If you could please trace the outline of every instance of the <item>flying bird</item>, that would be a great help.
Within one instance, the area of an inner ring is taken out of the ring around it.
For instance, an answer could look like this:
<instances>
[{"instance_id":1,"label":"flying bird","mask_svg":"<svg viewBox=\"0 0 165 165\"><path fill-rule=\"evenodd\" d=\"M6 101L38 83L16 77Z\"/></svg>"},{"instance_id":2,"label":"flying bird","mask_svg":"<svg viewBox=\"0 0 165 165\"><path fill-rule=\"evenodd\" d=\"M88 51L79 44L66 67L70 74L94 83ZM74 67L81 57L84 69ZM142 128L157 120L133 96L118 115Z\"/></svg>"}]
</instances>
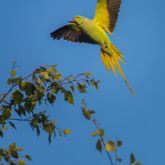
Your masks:
<instances>
[{"instance_id":1,"label":"flying bird","mask_svg":"<svg viewBox=\"0 0 165 165\"><path fill-rule=\"evenodd\" d=\"M131 92L135 95L134 91L133 90L127 80L120 66L120 65L119 61L124 62L124 59L122 54L112 43L109 38L108 34L112 34L114 30L118 17L119 9L120 11L121 0L97 0L95 16L92 20L83 16L75 16L71 22L70 20L68 24L50 33L51 37L58 40L61 39L67 40L73 42L96 44L100 46L101 50L101 59L104 65L109 72L111 69L115 76L116 74L116 70L118 71Z\"/></svg>"}]
</instances>

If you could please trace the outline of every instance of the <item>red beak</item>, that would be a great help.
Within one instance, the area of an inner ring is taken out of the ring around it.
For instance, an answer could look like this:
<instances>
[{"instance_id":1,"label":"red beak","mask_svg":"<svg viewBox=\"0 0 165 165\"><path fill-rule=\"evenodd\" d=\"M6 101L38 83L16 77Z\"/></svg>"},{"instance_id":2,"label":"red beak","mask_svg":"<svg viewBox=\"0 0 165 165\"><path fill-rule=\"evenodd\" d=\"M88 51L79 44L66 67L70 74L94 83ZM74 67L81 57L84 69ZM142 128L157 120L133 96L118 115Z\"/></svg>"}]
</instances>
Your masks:
<instances>
[{"instance_id":1,"label":"red beak","mask_svg":"<svg viewBox=\"0 0 165 165\"><path fill-rule=\"evenodd\" d=\"M76 17L75 19L74 17L72 21L69 21L69 23L76 23Z\"/></svg>"}]
</instances>

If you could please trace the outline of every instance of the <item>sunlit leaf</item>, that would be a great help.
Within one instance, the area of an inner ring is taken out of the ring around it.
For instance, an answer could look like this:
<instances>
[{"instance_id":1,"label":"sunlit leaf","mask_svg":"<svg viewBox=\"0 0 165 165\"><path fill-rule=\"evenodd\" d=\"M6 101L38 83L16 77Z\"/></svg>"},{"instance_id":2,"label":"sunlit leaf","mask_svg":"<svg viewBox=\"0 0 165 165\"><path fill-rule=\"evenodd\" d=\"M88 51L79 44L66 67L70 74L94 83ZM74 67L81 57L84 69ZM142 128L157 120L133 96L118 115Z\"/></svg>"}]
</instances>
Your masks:
<instances>
[{"instance_id":1,"label":"sunlit leaf","mask_svg":"<svg viewBox=\"0 0 165 165\"><path fill-rule=\"evenodd\" d=\"M24 160L19 160L18 163L18 165L25 165L25 164Z\"/></svg>"},{"instance_id":2,"label":"sunlit leaf","mask_svg":"<svg viewBox=\"0 0 165 165\"><path fill-rule=\"evenodd\" d=\"M65 99L68 103L73 104L74 104L74 100L73 95L70 91L65 91L64 94Z\"/></svg>"},{"instance_id":3,"label":"sunlit leaf","mask_svg":"<svg viewBox=\"0 0 165 165\"><path fill-rule=\"evenodd\" d=\"M106 144L106 151L111 152L115 151L116 150L115 146L115 143L112 141L108 141Z\"/></svg>"},{"instance_id":4,"label":"sunlit leaf","mask_svg":"<svg viewBox=\"0 0 165 165\"><path fill-rule=\"evenodd\" d=\"M45 80L49 80L50 76L49 78L49 73L46 71L42 72L40 74Z\"/></svg>"},{"instance_id":5,"label":"sunlit leaf","mask_svg":"<svg viewBox=\"0 0 165 165\"><path fill-rule=\"evenodd\" d=\"M97 131L99 136L104 136L104 130L101 128L100 127Z\"/></svg>"},{"instance_id":6,"label":"sunlit leaf","mask_svg":"<svg viewBox=\"0 0 165 165\"><path fill-rule=\"evenodd\" d=\"M62 75L60 73L56 73L54 77L52 78L55 80L61 80L62 79Z\"/></svg>"},{"instance_id":7,"label":"sunlit leaf","mask_svg":"<svg viewBox=\"0 0 165 165\"><path fill-rule=\"evenodd\" d=\"M71 133L71 130L69 129L64 129L63 132L66 136L67 135Z\"/></svg>"},{"instance_id":8,"label":"sunlit leaf","mask_svg":"<svg viewBox=\"0 0 165 165\"><path fill-rule=\"evenodd\" d=\"M86 107L85 102L86 101L82 100L82 110L84 117L88 120L90 120L91 119L93 114L96 112L94 111L88 110Z\"/></svg>"},{"instance_id":9,"label":"sunlit leaf","mask_svg":"<svg viewBox=\"0 0 165 165\"><path fill-rule=\"evenodd\" d=\"M12 78L16 76L16 70L12 69L10 73L10 74Z\"/></svg>"},{"instance_id":10,"label":"sunlit leaf","mask_svg":"<svg viewBox=\"0 0 165 165\"><path fill-rule=\"evenodd\" d=\"M94 136L93 137L98 135L98 131L94 131L96 132L92 132L90 135L90 136Z\"/></svg>"}]
</instances>

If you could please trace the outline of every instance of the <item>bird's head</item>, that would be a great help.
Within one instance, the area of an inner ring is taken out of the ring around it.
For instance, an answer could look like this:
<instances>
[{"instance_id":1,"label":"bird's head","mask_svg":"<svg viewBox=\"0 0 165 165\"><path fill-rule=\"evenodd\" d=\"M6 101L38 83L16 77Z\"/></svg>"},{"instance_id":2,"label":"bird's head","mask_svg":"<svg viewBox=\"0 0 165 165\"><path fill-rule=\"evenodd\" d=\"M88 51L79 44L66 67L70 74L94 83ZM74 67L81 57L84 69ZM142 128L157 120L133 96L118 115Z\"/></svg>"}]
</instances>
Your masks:
<instances>
[{"instance_id":1,"label":"bird's head","mask_svg":"<svg viewBox=\"0 0 165 165\"><path fill-rule=\"evenodd\" d=\"M82 16L75 16L71 22L70 20L70 23L74 23L78 25L80 25L84 23L85 18Z\"/></svg>"}]
</instances>

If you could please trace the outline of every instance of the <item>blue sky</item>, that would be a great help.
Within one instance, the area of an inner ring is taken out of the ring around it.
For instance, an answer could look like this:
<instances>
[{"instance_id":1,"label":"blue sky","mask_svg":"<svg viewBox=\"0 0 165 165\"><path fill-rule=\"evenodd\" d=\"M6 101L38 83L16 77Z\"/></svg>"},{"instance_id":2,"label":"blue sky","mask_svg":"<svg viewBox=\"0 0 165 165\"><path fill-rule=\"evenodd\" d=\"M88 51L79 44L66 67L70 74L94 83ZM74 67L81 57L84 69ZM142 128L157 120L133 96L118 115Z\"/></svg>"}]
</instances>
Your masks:
<instances>
[{"instance_id":1,"label":"blue sky","mask_svg":"<svg viewBox=\"0 0 165 165\"><path fill-rule=\"evenodd\" d=\"M75 106L71 106L59 99L56 105L50 110L61 127L68 127L72 129L72 135L66 138L55 138L52 144L48 145L47 138L43 133L38 139L36 136L26 124L21 123L16 132L11 130L5 135L5 140L1 140L1 144L5 145L17 140L18 146L24 146L27 153L31 153L34 161L27 164L36 165L55 164L66 165L76 165L93 164L97 165L104 164L108 164L108 160L105 154L100 155L95 149L95 140L88 136L94 128L91 124L84 120L81 114L80 108L81 98L84 97L87 101L89 107L95 109L96 113L96 117L101 123L106 132L106 137L119 138L123 140L124 146L120 153L123 158L125 158L124 165L128 160L128 153L133 152L137 155L137 159L142 161L144 165L149 165L162 164L164 161L165 136L164 129L165 122L164 118L165 114L165 106L164 102L165 94L165 69L164 64L165 58L164 41L165 35L164 31L165 27L164 11L165 3L163 0L147 0L129 1L123 0L117 25L114 33L111 37L112 41L124 55L127 64L121 64L127 78L137 94L137 97L132 96L119 75L116 77L106 71L100 60L100 51L98 46L85 44L75 44L64 41L54 41L49 37L49 33L55 29L65 24L75 15L83 15L87 17L92 18L94 14L96 0L85 1L83 0L76 1L38 0L18 1L1 0L0 5L0 75L1 92L8 89L5 86L5 80L9 75L12 61L16 60L20 66L19 70L21 75L28 73L41 64L58 64L58 70L64 75L73 74L89 71L94 73L95 78L101 80L100 88L98 92L90 88L87 95L76 95L76 102Z\"/></svg>"}]
</instances>

